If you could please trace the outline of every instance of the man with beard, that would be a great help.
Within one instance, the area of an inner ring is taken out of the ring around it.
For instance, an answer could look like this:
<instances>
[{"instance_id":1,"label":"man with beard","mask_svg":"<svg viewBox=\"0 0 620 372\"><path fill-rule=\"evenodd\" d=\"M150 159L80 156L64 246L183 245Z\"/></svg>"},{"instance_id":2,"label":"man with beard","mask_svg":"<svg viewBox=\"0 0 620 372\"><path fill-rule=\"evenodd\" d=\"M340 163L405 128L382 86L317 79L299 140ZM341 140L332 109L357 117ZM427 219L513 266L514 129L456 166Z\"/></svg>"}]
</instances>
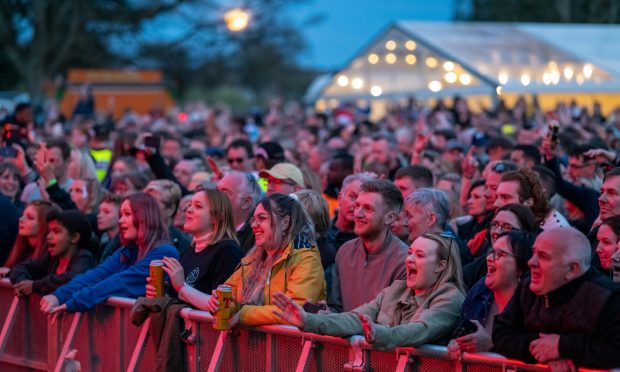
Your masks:
<instances>
[{"instance_id":1,"label":"man with beard","mask_svg":"<svg viewBox=\"0 0 620 372\"><path fill-rule=\"evenodd\" d=\"M355 201L354 218L354 231L359 237L344 244L337 253L335 265L333 271L332 287L328 299L328 304L331 310L337 312L346 312L352 310L376 297L379 292L396 280L406 278L406 271L402 264L407 255L407 246L390 232L390 226L396 218L403 204L402 194L394 184L386 180L372 180L364 182L361 186L361 190Z\"/></svg>"}]
</instances>

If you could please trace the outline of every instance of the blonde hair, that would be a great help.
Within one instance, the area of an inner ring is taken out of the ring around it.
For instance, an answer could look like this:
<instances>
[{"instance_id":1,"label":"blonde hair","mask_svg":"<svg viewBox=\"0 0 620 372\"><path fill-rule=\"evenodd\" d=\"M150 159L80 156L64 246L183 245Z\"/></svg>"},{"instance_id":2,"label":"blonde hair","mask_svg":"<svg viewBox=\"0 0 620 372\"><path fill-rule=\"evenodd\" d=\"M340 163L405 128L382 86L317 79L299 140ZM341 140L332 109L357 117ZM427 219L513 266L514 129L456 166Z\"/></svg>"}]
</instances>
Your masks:
<instances>
[{"instance_id":1,"label":"blonde hair","mask_svg":"<svg viewBox=\"0 0 620 372\"><path fill-rule=\"evenodd\" d=\"M81 150L77 149L71 149L71 155L75 157L75 161L79 164L76 170L78 174L70 174L69 176L74 179L96 179L97 177L95 164L91 156L87 153Z\"/></svg>"},{"instance_id":2,"label":"blonde hair","mask_svg":"<svg viewBox=\"0 0 620 372\"><path fill-rule=\"evenodd\" d=\"M441 273L433 288L434 291L444 284L449 282L456 286L464 295L466 292L463 280L462 267L459 252L458 244L455 238L447 235L431 232L426 232L420 236L438 243L437 252L438 260L445 260L447 263L446 267Z\"/></svg>"},{"instance_id":3,"label":"blonde hair","mask_svg":"<svg viewBox=\"0 0 620 372\"><path fill-rule=\"evenodd\" d=\"M225 239L237 241L236 232L233 218L232 207L230 200L223 192L218 189L203 188L199 187L196 191L196 194L203 191L205 194L205 199L209 205L211 217L214 223L214 227L213 236L210 244L213 244Z\"/></svg>"},{"instance_id":4,"label":"blonde hair","mask_svg":"<svg viewBox=\"0 0 620 372\"><path fill-rule=\"evenodd\" d=\"M295 192L300 202L311 219L314 225L316 238L326 236L329 225L329 214L327 202L325 200L319 193L313 190L304 189Z\"/></svg>"}]
</instances>

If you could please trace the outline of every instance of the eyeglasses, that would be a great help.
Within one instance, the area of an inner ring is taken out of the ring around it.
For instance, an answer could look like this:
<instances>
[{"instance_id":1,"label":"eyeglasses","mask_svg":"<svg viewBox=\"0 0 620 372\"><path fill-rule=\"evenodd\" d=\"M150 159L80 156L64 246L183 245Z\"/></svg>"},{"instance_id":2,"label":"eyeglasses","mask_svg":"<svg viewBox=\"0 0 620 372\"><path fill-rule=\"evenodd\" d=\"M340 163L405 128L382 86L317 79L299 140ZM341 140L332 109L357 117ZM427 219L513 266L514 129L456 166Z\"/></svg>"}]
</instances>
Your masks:
<instances>
[{"instance_id":1,"label":"eyeglasses","mask_svg":"<svg viewBox=\"0 0 620 372\"><path fill-rule=\"evenodd\" d=\"M494 249L492 248L488 250L487 255L487 256L491 256L493 261L495 261L502 258L507 256L510 257L515 257L515 255L511 253L501 249Z\"/></svg>"},{"instance_id":2,"label":"eyeglasses","mask_svg":"<svg viewBox=\"0 0 620 372\"><path fill-rule=\"evenodd\" d=\"M229 164L238 163L240 164L244 162L246 159L242 158L228 158L227 160Z\"/></svg>"},{"instance_id":3,"label":"eyeglasses","mask_svg":"<svg viewBox=\"0 0 620 372\"><path fill-rule=\"evenodd\" d=\"M490 224L491 230L495 230L499 227L503 232L518 231L519 229L507 223L500 223L496 221L492 221Z\"/></svg>"},{"instance_id":4,"label":"eyeglasses","mask_svg":"<svg viewBox=\"0 0 620 372\"><path fill-rule=\"evenodd\" d=\"M250 226L254 226L255 224L259 224L259 225L269 220L269 217L264 215L260 215L257 217L251 217L249 221L250 225Z\"/></svg>"}]
</instances>

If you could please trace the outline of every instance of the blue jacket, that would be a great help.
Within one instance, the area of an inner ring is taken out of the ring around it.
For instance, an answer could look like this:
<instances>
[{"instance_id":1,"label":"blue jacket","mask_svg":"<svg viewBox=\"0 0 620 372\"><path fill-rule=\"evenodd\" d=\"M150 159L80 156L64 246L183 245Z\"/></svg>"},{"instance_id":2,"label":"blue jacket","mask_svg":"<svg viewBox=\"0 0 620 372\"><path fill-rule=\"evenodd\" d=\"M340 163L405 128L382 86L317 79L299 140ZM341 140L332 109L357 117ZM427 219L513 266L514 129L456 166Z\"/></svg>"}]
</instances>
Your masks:
<instances>
[{"instance_id":1,"label":"blue jacket","mask_svg":"<svg viewBox=\"0 0 620 372\"><path fill-rule=\"evenodd\" d=\"M60 304L66 304L68 312L82 312L90 309L112 296L136 298L145 295L145 279L149 274L149 265L152 260L161 260L164 256L179 259L178 250L172 244L165 244L151 249L142 259L136 262L138 253L136 247L124 247L113 253L110 257L93 269L75 277L71 281L57 289L53 294L58 298ZM121 255L125 256L125 262L121 262Z\"/></svg>"},{"instance_id":2,"label":"blue jacket","mask_svg":"<svg viewBox=\"0 0 620 372\"><path fill-rule=\"evenodd\" d=\"M493 301L493 293L485 284L485 277L483 277L469 290L462 306L462 311L457 323L456 329L453 334L453 338L460 337L472 332L468 330L466 324L468 320L476 320L480 322L482 326L486 325Z\"/></svg>"}]
</instances>

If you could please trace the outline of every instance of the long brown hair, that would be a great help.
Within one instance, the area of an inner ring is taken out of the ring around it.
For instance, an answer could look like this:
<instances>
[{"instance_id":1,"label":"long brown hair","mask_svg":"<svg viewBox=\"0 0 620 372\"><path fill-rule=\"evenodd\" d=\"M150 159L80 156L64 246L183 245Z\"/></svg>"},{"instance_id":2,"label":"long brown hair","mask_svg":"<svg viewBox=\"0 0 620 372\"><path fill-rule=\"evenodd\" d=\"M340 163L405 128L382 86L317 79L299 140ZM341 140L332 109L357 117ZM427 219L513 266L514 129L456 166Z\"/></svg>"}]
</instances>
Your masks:
<instances>
[{"instance_id":1,"label":"long brown hair","mask_svg":"<svg viewBox=\"0 0 620 372\"><path fill-rule=\"evenodd\" d=\"M133 222L137 232L137 239L135 243L138 248L138 259L142 258L147 254L149 250L158 245L170 242L168 228L164 223L158 203L152 196L143 192L139 192L124 197L121 203L128 201L133 215ZM121 234L121 243L124 247L132 242L124 240Z\"/></svg>"},{"instance_id":2,"label":"long brown hair","mask_svg":"<svg viewBox=\"0 0 620 372\"><path fill-rule=\"evenodd\" d=\"M218 189L205 188L199 187L196 192L196 194L200 192L205 193L205 199L209 206L211 217L214 223L213 235L210 245L226 239L237 241L236 232L233 217L232 206L230 200L223 192Z\"/></svg>"},{"instance_id":3,"label":"long brown hair","mask_svg":"<svg viewBox=\"0 0 620 372\"><path fill-rule=\"evenodd\" d=\"M37 245L34 247L31 246L27 237L18 235L5 264L5 266L9 268L22 261L28 259L38 258L45 253L47 246L47 238L48 230L46 217L48 213L54 210L60 210L57 206L48 201L40 200L36 200L27 204L26 208L33 207L37 214L36 218L39 226L37 237Z\"/></svg>"}]
</instances>

